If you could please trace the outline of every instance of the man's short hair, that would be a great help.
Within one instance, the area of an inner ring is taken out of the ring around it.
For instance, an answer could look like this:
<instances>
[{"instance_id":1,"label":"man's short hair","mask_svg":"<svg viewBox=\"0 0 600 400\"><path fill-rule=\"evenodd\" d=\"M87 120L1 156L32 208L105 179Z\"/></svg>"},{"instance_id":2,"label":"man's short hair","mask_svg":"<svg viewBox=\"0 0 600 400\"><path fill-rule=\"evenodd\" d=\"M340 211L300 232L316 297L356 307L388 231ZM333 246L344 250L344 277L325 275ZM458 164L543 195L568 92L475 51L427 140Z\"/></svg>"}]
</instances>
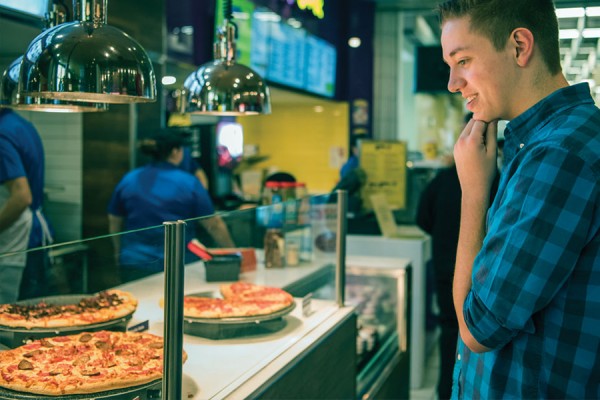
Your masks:
<instances>
[{"instance_id":1,"label":"man's short hair","mask_svg":"<svg viewBox=\"0 0 600 400\"><path fill-rule=\"evenodd\" d=\"M472 30L483 35L488 38L496 49L500 50L504 48L511 33L515 29L520 27L529 29L532 33L539 48L545 64L551 74L557 74L561 72L558 22L552 0L449 0L437 5L441 25L448 19L469 17Z\"/></svg>"}]
</instances>

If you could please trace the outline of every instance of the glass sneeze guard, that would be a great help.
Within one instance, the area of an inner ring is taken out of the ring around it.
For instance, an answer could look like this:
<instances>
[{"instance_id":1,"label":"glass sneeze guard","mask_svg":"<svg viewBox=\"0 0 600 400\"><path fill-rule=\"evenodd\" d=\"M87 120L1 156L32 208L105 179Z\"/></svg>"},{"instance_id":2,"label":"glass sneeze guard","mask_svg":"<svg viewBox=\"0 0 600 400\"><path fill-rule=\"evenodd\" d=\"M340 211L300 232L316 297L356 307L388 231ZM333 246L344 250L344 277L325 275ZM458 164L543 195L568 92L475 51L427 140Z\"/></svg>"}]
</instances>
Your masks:
<instances>
[{"instance_id":1,"label":"glass sneeze guard","mask_svg":"<svg viewBox=\"0 0 600 400\"><path fill-rule=\"evenodd\" d=\"M337 255L338 206L335 196L323 195L303 198L280 204L245 209L182 221L185 233L193 232L193 238L203 243L212 251L222 250L211 236L209 219L221 218L229 232L235 248L226 250L234 252L253 250L255 263L248 263L239 275L239 280L286 289L295 297L295 308L282 318L284 323L274 324L265 331L250 329L255 323L219 338L210 338L183 333L183 348L189 355L182 369L182 384L183 396L193 398L202 391L202 398L223 398L338 311L335 292L325 299L310 299L311 288L324 280L334 284ZM139 301L138 308L124 329L145 330L163 337L165 330L165 224L137 230L48 246L16 253L0 253L0 263L9 261L10 257L37 255L49 262L46 268L47 278L41 296L35 294L30 297L51 298L55 296L86 295L114 287L131 292ZM205 262L186 248L190 238L185 237L183 253L184 270L182 295L205 294L218 297L220 285L227 282L206 282ZM280 249L281 265L265 267L265 240L270 229L279 229L283 242Z\"/></svg>"}]
</instances>

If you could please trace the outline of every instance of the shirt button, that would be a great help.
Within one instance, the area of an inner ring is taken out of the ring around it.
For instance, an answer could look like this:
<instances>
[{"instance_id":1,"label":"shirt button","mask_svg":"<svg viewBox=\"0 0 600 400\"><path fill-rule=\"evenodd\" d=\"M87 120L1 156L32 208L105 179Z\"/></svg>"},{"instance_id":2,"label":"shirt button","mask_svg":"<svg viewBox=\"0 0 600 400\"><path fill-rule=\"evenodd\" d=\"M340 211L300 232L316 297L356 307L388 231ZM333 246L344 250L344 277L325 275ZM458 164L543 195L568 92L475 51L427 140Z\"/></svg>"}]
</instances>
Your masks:
<instances>
[{"instance_id":1,"label":"shirt button","mask_svg":"<svg viewBox=\"0 0 600 400\"><path fill-rule=\"evenodd\" d=\"M521 143L519 146L520 150L521 149L525 146L524 143Z\"/></svg>"},{"instance_id":2,"label":"shirt button","mask_svg":"<svg viewBox=\"0 0 600 400\"><path fill-rule=\"evenodd\" d=\"M457 360L460 361L461 359L461 357L459 353L457 356Z\"/></svg>"}]
</instances>

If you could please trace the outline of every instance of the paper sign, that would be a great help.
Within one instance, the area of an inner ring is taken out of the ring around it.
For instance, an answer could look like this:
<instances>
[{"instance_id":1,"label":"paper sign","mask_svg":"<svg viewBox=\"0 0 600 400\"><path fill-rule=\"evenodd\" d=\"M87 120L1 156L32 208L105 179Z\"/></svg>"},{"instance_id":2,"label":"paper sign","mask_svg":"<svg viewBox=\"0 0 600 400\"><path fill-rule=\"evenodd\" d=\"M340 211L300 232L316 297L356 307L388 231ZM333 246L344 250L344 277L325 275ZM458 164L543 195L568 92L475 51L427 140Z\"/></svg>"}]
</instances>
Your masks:
<instances>
[{"instance_id":1,"label":"paper sign","mask_svg":"<svg viewBox=\"0 0 600 400\"><path fill-rule=\"evenodd\" d=\"M371 195L381 193L384 195L390 208L395 209L404 209L406 205L406 143L398 141L390 141L360 140L359 145L360 158L359 167L365 171L367 178L361 193L364 206L367 209L372 209L371 200Z\"/></svg>"}]
</instances>

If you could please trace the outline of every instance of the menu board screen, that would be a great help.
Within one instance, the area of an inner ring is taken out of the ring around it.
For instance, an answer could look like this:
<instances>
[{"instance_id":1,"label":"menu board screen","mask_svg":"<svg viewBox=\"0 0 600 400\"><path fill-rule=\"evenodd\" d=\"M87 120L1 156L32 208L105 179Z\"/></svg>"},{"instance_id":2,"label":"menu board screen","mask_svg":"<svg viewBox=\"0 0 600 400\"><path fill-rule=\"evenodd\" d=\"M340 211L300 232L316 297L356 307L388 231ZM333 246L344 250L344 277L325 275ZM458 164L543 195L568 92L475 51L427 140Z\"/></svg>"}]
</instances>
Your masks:
<instances>
[{"instance_id":1,"label":"menu board screen","mask_svg":"<svg viewBox=\"0 0 600 400\"><path fill-rule=\"evenodd\" d=\"M336 67L337 55L336 48L326 41L311 34L301 27L293 27L267 8L263 7L249 7L251 1L245 0L234 7L234 22L238 11L238 17L243 18L243 23L237 23L238 29L238 41L250 42L249 48L238 46L237 60L242 63L249 61L249 66L268 81L327 97L334 97L335 93Z\"/></svg>"},{"instance_id":2,"label":"menu board screen","mask_svg":"<svg viewBox=\"0 0 600 400\"><path fill-rule=\"evenodd\" d=\"M333 96L335 89L336 49L329 43L313 36L306 39L307 48L306 65L305 69L306 74L305 90L326 96Z\"/></svg>"},{"instance_id":3,"label":"menu board screen","mask_svg":"<svg viewBox=\"0 0 600 400\"><path fill-rule=\"evenodd\" d=\"M298 88L305 88L305 71L302 66L305 61L305 52L307 36L304 30L293 28L287 24L282 23L272 24L272 29L270 33L270 42L269 61L266 74L266 79L275 82Z\"/></svg>"}]
</instances>

